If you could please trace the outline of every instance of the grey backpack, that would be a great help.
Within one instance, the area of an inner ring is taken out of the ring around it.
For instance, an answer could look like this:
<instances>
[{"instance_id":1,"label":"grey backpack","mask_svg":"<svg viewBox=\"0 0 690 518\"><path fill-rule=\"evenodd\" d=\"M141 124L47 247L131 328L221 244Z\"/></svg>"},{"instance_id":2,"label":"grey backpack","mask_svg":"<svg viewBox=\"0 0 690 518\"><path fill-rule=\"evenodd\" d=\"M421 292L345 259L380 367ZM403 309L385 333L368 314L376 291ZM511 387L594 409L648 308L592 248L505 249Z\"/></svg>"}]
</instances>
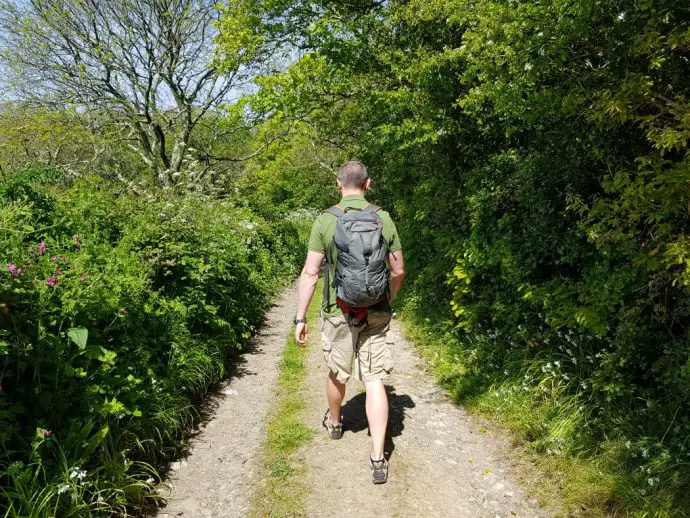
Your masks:
<instances>
[{"instance_id":1,"label":"grey backpack","mask_svg":"<svg viewBox=\"0 0 690 518\"><path fill-rule=\"evenodd\" d=\"M337 298L352 308L360 308L370 306L386 298L389 290L389 277L386 261L388 253L388 245L383 235L383 221L377 212L381 208L370 204L360 210L343 209L338 206L330 208L326 211L338 217L334 238L331 246L335 246L338 251L338 256L333 283ZM329 274L330 266L326 266L326 285L324 291L328 292Z\"/></svg>"}]
</instances>

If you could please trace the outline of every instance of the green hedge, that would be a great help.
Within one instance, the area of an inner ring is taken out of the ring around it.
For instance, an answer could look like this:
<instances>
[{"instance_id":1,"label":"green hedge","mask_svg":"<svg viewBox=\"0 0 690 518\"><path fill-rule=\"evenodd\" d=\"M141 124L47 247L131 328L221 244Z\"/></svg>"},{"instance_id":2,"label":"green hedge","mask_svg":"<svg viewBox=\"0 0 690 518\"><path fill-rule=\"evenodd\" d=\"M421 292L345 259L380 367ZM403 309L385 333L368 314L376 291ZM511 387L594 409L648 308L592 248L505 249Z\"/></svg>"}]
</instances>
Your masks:
<instances>
[{"instance_id":1,"label":"green hedge","mask_svg":"<svg viewBox=\"0 0 690 518\"><path fill-rule=\"evenodd\" d=\"M156 470L184 447L184 436L198 414L194 406L223 376L233 357L262 322L273 295L294 275L301 257L297 228L291 223L267 223L247 209L236 208L231 201L189 197L132 196L96 179L81 180L69 188L53 187L50 172L35 169L4 175L0 180L0 415L0 513L9 516L77 516L124 513L129 506L141 507L148 498L155 498Z\"/></svg>"}]
</instances>

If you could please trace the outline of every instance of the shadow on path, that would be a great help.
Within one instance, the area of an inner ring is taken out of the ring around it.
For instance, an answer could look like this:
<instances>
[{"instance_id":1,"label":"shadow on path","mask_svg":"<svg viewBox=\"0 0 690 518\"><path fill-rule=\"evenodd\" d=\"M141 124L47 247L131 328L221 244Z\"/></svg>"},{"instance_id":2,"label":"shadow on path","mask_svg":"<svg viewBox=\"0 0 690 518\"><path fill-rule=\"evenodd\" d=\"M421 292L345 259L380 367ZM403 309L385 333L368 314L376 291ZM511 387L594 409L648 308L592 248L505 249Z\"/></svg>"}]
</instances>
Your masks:
<instances>
[{"instance_id":1,"label":"shadow on path","mask_svg":"<svg viewBox=\"0 0 690 518\"><path fill-rule=\"evenodd\" d=\"M416 406L414 402L410 396L405 394L395 394L395 387L386 384L385 388L388 396L389 408L389 417L384 452L387 459L390 459L395 448L393 438L401 435L404 429L404 420L406 416L405 410ZM368 429L368 424L365 405L366 399L366 393L359 393L346 402L341 411L344 424L344 433L357 433Z\"/></svg>"}]
</instances>

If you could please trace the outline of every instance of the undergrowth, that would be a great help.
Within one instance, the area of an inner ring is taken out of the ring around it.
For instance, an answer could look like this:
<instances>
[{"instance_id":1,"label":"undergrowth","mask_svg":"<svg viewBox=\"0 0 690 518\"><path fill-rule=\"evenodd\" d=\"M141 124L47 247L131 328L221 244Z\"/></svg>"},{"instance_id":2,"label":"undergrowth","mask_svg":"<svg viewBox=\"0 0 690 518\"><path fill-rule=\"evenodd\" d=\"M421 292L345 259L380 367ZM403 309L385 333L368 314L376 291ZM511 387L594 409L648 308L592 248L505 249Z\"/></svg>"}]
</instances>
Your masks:
<instances>
[{"instance_id":1,"label":"undergrowth","mask_svg":"<svg viewBox=\"0 0 690 518\"><path fill-rule=\"evenodd\" d=\"M158 470L185 448L186 436L198 415L197 405L220 380L238 352L262 322L271 299L294 274L301 259L301 242L296 225L288 222L269 223L246 208L237 208L232 201L193 195L175 196L160 192L139 195L124 192L97 178L85 178L66 188L53 182L51 172L36 169L0 175L0 505L0 516L41 518L128 515L157 500Z\"/></svg>"},{"instance_id":2,"label":"undergrowth","mask_svg":"<svg viewBox=\"0 0 690 518\"><path fill-rule=\"evenodd\" d=\"M598 360L588 344L589 339L572 331L557 333L560 341L540 351L533 347L514 349L503 343L499 333L478 329L471 332L459 331L441 309L431 309L408 290L404 295L402 319L408 334L421 354L431 365L440 383L456 400L473 412L483 415L510 432L524 448L525 460L536 467L538 478L530 489L542 502L549 501L562 508L565 515L588 516L629 516L637 518L685 517L690 506L687 493L679 490L684 481L679 475L687 458L672 458L665 452L663 442L646 435L649 429L660 426L671 432L673 422L643 424L632 416L628 407L614 405L605 409L595 406L587 376L588 366Z\"/></svg>"}]
</instances>

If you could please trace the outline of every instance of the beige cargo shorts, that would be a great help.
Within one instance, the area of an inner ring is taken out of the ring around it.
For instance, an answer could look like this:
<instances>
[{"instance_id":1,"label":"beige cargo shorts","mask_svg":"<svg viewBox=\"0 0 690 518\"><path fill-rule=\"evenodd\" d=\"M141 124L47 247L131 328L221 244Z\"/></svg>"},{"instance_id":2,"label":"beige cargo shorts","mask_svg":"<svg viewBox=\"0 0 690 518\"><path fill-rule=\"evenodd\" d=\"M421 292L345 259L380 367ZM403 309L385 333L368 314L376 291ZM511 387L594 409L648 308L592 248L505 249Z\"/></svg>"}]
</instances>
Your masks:
<instances>
[{"instance_id":1,"label":"beige cargo shorts","mask_svg":"<svg viewBox=\"0 0 690 518\"><path fill-rule=\"evenodd\" d=\"M389 312L369 311L366 323L361 326L357 327L351 325L348 317L342 315L331 317L323 317L321 331L321 344L327 366L341 383L346 383L353 374L358 379L364 382L387 379L392 369L392 350L393 342L390 326L391 316Z\"/></svg>"}]
</instances>

